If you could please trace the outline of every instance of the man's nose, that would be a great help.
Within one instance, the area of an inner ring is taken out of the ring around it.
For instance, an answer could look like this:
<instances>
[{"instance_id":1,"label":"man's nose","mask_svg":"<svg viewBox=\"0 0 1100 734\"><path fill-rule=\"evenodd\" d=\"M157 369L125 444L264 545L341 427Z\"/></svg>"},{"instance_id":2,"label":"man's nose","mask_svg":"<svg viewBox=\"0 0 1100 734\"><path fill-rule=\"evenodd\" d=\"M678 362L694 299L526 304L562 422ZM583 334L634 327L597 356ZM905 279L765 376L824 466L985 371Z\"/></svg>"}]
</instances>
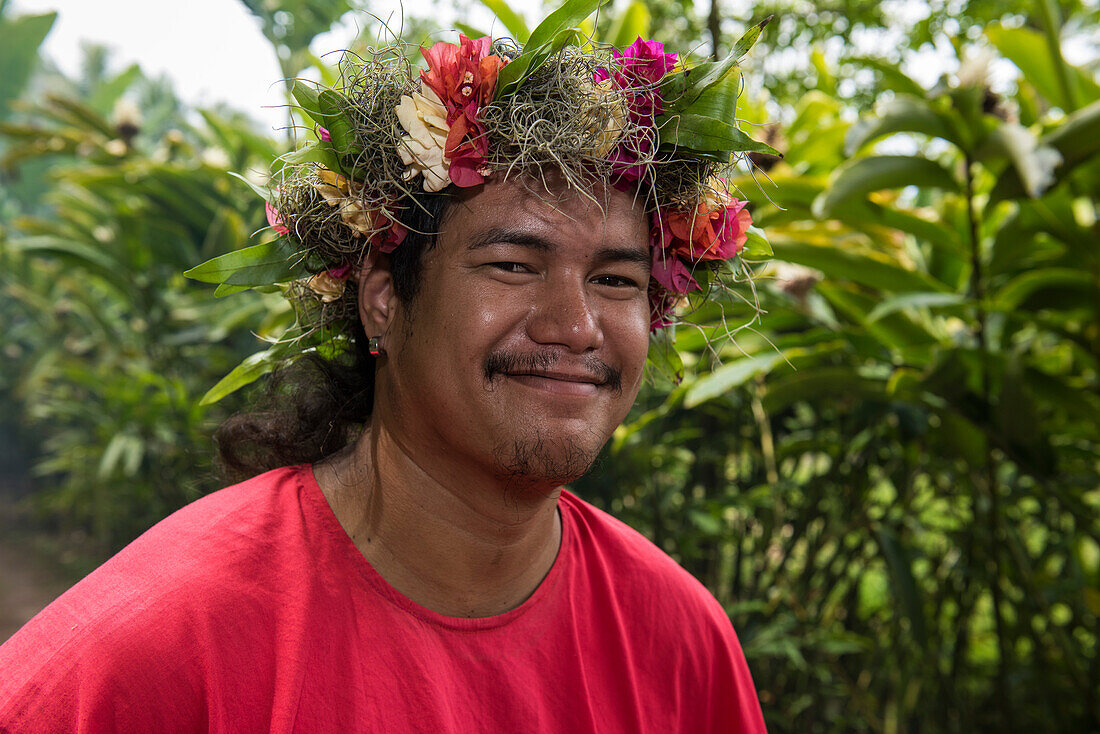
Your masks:
<instances>
[{"instance_id":1,"label":"man's nose","mask_svg":"<svg viewBox=\"0 0 1100 734\"><path fill-rule=\"evenodd\" d=\"M540 289L527 320L527 331L530 338L538 344L558 344L566 346L571 352L582 353L590 349L599 349L603 344L604 337L598 315L594 309L584 282L566 282L557 279L545 282Z\"/></svg>"}]
</instances>

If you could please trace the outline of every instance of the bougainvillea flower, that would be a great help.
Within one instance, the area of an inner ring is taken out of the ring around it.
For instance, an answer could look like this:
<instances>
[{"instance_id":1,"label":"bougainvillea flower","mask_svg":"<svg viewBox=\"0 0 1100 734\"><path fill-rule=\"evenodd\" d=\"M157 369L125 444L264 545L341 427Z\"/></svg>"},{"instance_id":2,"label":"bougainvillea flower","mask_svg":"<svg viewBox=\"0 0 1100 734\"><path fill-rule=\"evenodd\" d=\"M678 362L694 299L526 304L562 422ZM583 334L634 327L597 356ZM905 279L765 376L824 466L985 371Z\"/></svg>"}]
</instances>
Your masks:
<instances>
[{"instance_id":1,"label":"bougainvillea flower","mask_svg":"<svg viewBox=\"0 0 1100 734\"><path fill-rule=\"evenodd\" d=\"M485 129L478 119L478 111L492 100L499 71L506 62L497 55L489 53L491 41L489 37L472 40L461 34L459 44L440 42L422 51L429 69L421 72L422 82L435 92L446 109L449 129L444 155L449 165L449 178L456 186L473 186L483 182L488 146Z\"/></svg>"},{"instance_id":2,"label":"bougainvillea flower","mask_svg":"<svg viewBox=\"0 0 1100 734\"><path fill-rule=\"evenodd\" d=\"M274 231L281 235L285 235L289 233L289 229L282 220L279 212L271 203L265 202L265 212L268 223Z\"/></svg>"},{"instance_id":3,"label":"bougainvillea flower","mask_svg":"<svg viewBox=\"0 0 1100 734\"><path fill-rule=\"evenodd\" d=\"M316 124L314 130L318 138L323 141L327 142L331 142L331 135L329 131L324 127Z\"/></svg>"},{"instance_id":4,"label":"bougainvillea flower","mask_svg":"<svg viewBox=\"0 0 1100 734\"><path fill-rule=\"evenodd\" d=\"M651 276L664 288L674 293L683 294L699 289L699 285L692 276L690 271L683 261L672 252L653 247Z\"/></svg>"},{"instance_id":5,"label":"bougainvillea flower","mask_svg":"<svg viewBox=\"0 0 1100 734\"><path fill-rule=\"evenodd\" d=\"M645 175L645 166L637 163L639 156L647 154L655 143L655 134L651 129L655 117L663 112L663 100L658 87L664 76L676 66L678 56L674 53L665 53L661 42L638 38L633 44L622 52L613 49L612 69L597 69L594 76L598 84L610 79L625 92L630 120L642 127L636 135L621 144L608 158L614 163L613 169L624 181L636 181Z\"/></svg>"},{"instance_id":6,"label":"bougainvillea flower","mask_svg":"<svg viewBox=\"0 0 1100 734\"><path fill-rule=\"evenodd\" d=\"M732 199L727 203L704 202L693 212L667 210L660 212L659 222L654 222L654 238L661 249L691 261L729 259L741 252L747 239L747 231L752 221L744 201Z\"/></svg>"}]
</instances>

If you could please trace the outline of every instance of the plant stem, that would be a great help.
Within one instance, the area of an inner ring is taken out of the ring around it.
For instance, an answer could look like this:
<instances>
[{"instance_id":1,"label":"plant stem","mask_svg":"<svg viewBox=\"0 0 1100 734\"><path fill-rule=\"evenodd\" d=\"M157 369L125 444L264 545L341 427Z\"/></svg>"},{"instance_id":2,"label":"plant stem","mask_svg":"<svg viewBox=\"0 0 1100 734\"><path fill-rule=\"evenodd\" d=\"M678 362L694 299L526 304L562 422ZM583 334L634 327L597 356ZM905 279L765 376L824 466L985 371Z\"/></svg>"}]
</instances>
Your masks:
<instances>
[{"instance_id":1,"label":"plant stem","mask_svg":"<svg viewBox=\"0 0 1100 734\"><path fill-rule=\"evenodd\" d=\"M707 20L707 27L711 38L712 50L711 57L716 62L719 58L721 36L720 23L721 15L718 0L712 0Z\"/></svg>"},{"instance_id":2,"label":"plant stem","mask_svg":"<svg viewBox=\"0 0 1100 734\"><path fill-rule=\"evenodd\" d=\"M1010 651L1006 636L1002 607L1003 595L1000 582L999 548L1000 544L999 519L1000 511L997 482L997 468L991 444L987 441L984 462L984 482L989 502L986 519L989 548L986 567L992 599L994 620L998 643L997 689L1000 700L1004 701L1005 709L1001 712L1005 723L1012 721L1010 699L1007 688L1007 676ZM975 334L979 349L982 417L983 426L990 434L994 433L990 372L990 363L986 329L987 316L984 304L984 284L980 242L980 225L974 201L973 162L968 154L965 160L965 170L968 224L971 246L970 296L975 302L977 323Z\"/></svg>"}]
</instances>

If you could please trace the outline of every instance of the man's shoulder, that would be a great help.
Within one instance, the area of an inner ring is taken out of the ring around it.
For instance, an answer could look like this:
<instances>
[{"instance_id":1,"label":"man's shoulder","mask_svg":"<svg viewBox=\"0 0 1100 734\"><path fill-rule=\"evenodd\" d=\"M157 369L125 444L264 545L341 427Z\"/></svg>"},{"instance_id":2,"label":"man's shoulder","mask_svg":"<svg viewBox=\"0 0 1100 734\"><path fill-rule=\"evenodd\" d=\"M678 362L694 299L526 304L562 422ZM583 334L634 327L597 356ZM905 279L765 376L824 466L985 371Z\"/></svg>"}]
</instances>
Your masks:
<instances>
[{"instance_id":1,"label":"man's shoulder","mask_svg":"<svg viewBox=\"0 0 1100 734\"><path fill-rule=\"evenodd\" d=\"M203 497L161 521L57 599L0 648L0 662L28 668L49 665L77 670L92 663L103 665L107 658L119 662L130 650L134 662L152 660L158 653L185 654L180 648L185 638L197 642L220 612L237 606L244 582L251 588L264 587L264 561L280 527L295 522L286 509L295 503L300 468L279 469Z\"/></svg>"},{"instance_id":2,"label":"man's shoulder","mask_svg":"<svg viewBox=\"0 0 1100 734\"><path fill-rule=\"evenodd\" d=\"M562 502L571 514L577 541L588 572L604 576L619 598L638 598L648 607L660 606L662 611L680 619L687 619L713 631L731 630L726 612L706 587L655 544L629 525L571 493L563 491Z\"/></svg>"}]
</instances>

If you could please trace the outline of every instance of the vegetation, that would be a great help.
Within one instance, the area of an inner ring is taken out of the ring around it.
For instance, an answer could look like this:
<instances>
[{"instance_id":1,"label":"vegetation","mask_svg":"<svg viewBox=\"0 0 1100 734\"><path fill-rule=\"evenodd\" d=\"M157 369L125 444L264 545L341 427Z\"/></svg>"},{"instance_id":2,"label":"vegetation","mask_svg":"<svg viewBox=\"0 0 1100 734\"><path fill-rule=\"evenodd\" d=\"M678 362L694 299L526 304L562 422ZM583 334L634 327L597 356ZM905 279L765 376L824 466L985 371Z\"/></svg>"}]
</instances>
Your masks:
<instances>
[{"instance_id":1,"label":"vegetation","mask_svg":"<svg viewBox=\"0 0 1100 734\"><path fill-rule=\"evenodd\" d=\"M824 8L786 2L763 3L752 18L729 18L686 0L655 0L603 15L591 30L611 41L648 34L721 53L741 30L772 11L779 15L755 55L740 115L750 121L776 121L755 131L785 153L784 161L760 158L739 184L776 255L758 266L763 321L722 340L715 310L695 314L702 327L676 334L684 379L674 386L657 375L606 450L599 468L574 489L640 528L707 584L729 611L749 658L770 729L775 732L1100 731L1100 374L1100 94L1095 56L1085 67L1066 62L1066 48L1100 33L1093 2L920 3L920 18L907 26L885 4L846 2ZM11 17L0 2L0 146L5 178L0 198L0 318L6 326L0 351L0 431L16 432L35 460L34 505L61 527L84 529L106 553L218 482L210 466L212 428L239 397L200 406L205 391L259 344L254 337L285 329L289 315L276 294L244 293L222 300L179 274L199 261L246 245L265 217L249 189L223 172L262 167L284 144L256 134L246 119L225 109L188 116L164 85L132 69L108 75L94 57L84 79L66 80L31 65L51 18ZM253 2L289 76L313 64L307 43L347 9L344 2ZM906 74L911 51L936 41L947 73L933 85ZM732 299L719 305L733 324L751 319L754 311ZM868 35L898 40L880 54L859 45ZM510 29L523 22L496 0L490 4ZM988 69L1012 69L1012 82L991 84ZM791 69L771 62L800 49Z\"/></svg>"}]
</instances>

